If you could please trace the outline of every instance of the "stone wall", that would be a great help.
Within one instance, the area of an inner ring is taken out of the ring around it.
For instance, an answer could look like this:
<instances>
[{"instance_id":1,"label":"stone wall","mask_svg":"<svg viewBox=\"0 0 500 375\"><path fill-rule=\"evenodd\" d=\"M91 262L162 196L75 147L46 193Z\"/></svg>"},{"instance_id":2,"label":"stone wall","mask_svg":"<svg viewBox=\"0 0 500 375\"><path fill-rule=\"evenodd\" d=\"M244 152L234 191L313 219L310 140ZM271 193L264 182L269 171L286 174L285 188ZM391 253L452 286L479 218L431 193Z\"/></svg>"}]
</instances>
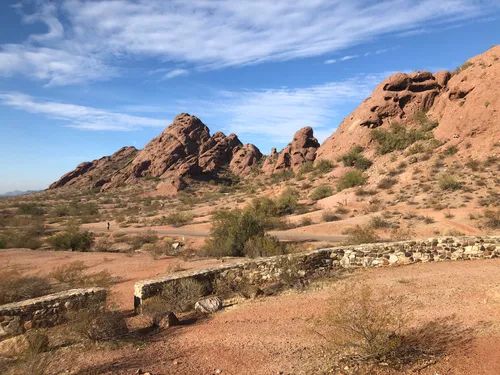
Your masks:
<instances>
[{"instance_id":1,"label":"stone wall","mask_svg":"<svg viewBox=\"0 0 500 375\"><path fill-rule=\"evenodd\" d=\"M24 332L33 328L41 328L50 327L61 323L64 319L64 313L69 310L77 310L85 306L104 303L106 301L107 291L103 288L91 288L87 289L75 289L9 304L0 305L0 339L24 333Z\"/></svg>"},{"instance_id":2,"label":"stone wall","mask_svg":"<svg viewBox=\"0 0 500 375\"><path fill-rule=\"evenodd\" d=\"M134 288L134 305L136 312L140 312L142 301L158 294L165 285L186 278L192 278L204 284L208 295L213 291L213 283L216 278L220 278L230 282L243 282L260 287L294 278L306 279L322 273L342 268L378 267L411 264L413 263L452 260L467 260L500 257L500 236L480 237L456 237L434 238L425 240L370 244L355 246L344 246L317 250L309 253L302 253L249 260L245 260L239 263L201 270L179 273L165 277L137 282Z\"/></svg>"}]
</instances>

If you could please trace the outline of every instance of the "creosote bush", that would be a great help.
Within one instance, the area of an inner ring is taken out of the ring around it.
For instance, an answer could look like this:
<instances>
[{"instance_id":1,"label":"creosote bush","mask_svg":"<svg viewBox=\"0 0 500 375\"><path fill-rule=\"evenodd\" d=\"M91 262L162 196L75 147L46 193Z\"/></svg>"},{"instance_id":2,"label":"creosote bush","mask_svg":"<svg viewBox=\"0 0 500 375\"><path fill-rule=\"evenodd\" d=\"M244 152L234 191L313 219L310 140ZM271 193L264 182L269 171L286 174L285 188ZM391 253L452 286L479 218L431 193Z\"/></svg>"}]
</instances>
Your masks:
<instances>
[{"instance_id":1,"label":"creosote bush","mask_svg":"<svg viewBox=\"0 0 500 375\"><path fill-rule=\"evenodd\" d=\"M111 311L102 306L92 306L68 313L68 317L71 323L70 328L83 339L86 339L94 342L98 342L114 340L123 336L128 333L128 328L122 314L117 311Z\"/></svg>"},{"instance_id":2,"label":"creosote bush","mask_svg":"<svg viewBox=\"0 0 500 375\"><path fill-rule=\"evenodd\" d=\"M193 214L188 212L176 212L171 214L166 217L166 223L173 226L174 227L180 227L185 225L189 223L193 220Z\"/></svg>"},{"instance_id":3,"label":"creosote bush","mask_svg":"<svg viewBox=\"0 0 500 375\"><path fill-rule=\"evenodd\" d=\"M349 237L345 242L346 245L356 245L363 244L380 242L381 238L377 235L373 229L369 227L363 227L358 225L347 230L343 233L348 235Z\"/></svg>"},{"instance_id":4,"label":"creosote bush","mask_svg":"<svg viewBox=\"0 0 500 375\"><path fill-rule=\"evenodd\" d=\"M318 200L326 198L332 195L333 195L333 189L330 185L324 184L322 184L318 186L311 192L310 197L313 200Z\"/></svg>"},{"instance_id":5,"label":"creosote bush","mask_svg":"<svg viewBox=\"0 0 500 375\"><path fill-rule=\"evenodd\" d=\"M206 291L204 285L193 279L178 279L180 280L175 280L163 286L160 293L157 298L150 301L146 298L143 309L147 311L154 311L159 312L162 308L164 312L170 312L179 313L186 312L192 309L198 300L205 295Z\"/></svg>"},{"instance_id":6,"label":"creosote bush","mask_svg":"<svg viewBox=\"0 0 500 375\"><path fill-rule=\"evenodd\" d=\"M458 190L462 188L462 184L455 176L448 174L443 174L439 179L439 186L440 186L442 190L447 190L449 191Z\"/></svg>"},{"instance_id":7,"label":"creosote bush","mask_svg":"<svg viewBox=\"0 0 500 375\"><path fill-rule=\"evenodd\" d=\"M47 278L36 275L22 275L18 270L10 269L0 270L0 305L38 297L49 294L52 289L50 282Z\"/></svg>"},{"instance_id":8,"label":"creosote bush","mask_svg":"<svg viewBox=\"0 0 500 375\"><path fill-rule=\"evenodd\" d=\"M389 130L383 129L376 129L372 130L372 137L379 145L376 151L380 154L387 154L399 150L404 150L416 142L421 140L432 139L432 135L431 130L437 126L437 123L433 123L423 119L421 120L417 120L421 125L419 129L409 128L397 122L390 124Z\"/></svg>"},{"instance_id":9,"label":"creosote bush","mask_svg":"<svg viewBox=\"0 0 500 375\"><path fill-rule=\"evenodd\" d=\"M362 172L358 171L348 171L339 179L337 183L337 187L338 191L341 191L350 188L358 186L361 186L365 184L368 178L368 177L363 174Z\"/></svg>"},{"instance_id":10,"label":"creosote bush","mask_svg":"<svg viewBox=\"0 0 500 375\"><path fill-rule=\"evenodd\" d=\"M492 229L496 229L500 228L500 209L495 209L497 210L486 210L484 213L485 224L487 227Z\"/></svg>"},{"instance_id":11,"label":"creosote bush","mask_svg":"<svg viewBox=\"0 0 500 375\"><path fill-rule=\"evenodd\" d=\"M325 210L322 214L322 221L327 222L329 222L338 221L342 219L340 216L333 212L329 210Z\"/></svg>"},{"instance_id":12,"label":"creosote bush","mask_svg":"<svg viewBox=\"0 0 500 375\"><path fill-rule=\"evenodd\" d=\"M66 231L56 234L48 238L48 241L53 248L57 250L62 250L81 251L85 252L90 250L94 242L94 233L87 231L82 231L76 226L70 226Z\"/></svg>"},{"instance_id":13,"label":"creosote bush","mask_svg":"<svg viewBox=\"0 0 500 375\"><path fill-rule=\"evenodd\" d=\"M363 150L360 145L356 145L347 153L339 157L338 161L343 162L344 166L349 167L353 166L357 169L361 170L365 170L369 168L373 163L361 154Z\"/></svg>"}]
</instances>

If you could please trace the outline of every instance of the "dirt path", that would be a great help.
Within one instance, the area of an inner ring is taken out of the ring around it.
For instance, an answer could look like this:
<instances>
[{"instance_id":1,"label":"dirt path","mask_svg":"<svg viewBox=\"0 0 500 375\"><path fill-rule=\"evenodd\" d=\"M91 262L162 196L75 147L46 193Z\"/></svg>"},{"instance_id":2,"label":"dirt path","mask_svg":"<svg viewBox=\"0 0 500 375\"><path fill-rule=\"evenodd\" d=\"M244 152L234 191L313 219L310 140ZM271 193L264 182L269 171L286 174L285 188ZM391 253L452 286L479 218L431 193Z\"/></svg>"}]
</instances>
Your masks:
<instances>
[{"instance_id":1,"label":"dirt path","mask_svg":"<svg viewBox=\"0 0 500 375\"><path fill-rule=\"evenodd\" d=\"M105 226L105 224L89 224L82 226L86 229L95 232L103 233L108 232L129 233L138 234L152 231L160 235L171 236L202 237L208 237L210 233L210 230L196 229L192 229L156 227L130 228L124 228L108 231ZM282 241L319 241L337 243L345 241L348 237L344 235L333 235L310 233L287 231L271 231L267 233L276 237Z\"/></svg>"}]
</instances>

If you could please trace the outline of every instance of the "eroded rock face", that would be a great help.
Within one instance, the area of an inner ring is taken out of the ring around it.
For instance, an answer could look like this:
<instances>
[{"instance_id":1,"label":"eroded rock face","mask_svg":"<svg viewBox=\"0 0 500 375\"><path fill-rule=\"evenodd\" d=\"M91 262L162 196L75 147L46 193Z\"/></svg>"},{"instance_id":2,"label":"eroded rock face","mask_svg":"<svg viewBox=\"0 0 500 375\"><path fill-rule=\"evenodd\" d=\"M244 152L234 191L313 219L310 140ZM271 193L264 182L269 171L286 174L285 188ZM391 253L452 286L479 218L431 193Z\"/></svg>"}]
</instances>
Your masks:
<instances>
[{"instance_id":1,"label":"eroded rock face","mask_svg":"<svg viewBox=\"0 0 500 375\"><path fill-rule=\"evenodd\" d=\"M276 154L276 150L274 148L261 169L266 173L274 173L281 170L290 169L296 171L305 163L315 161L316 153L320 145L316 138L314 136L312 127L304 127L295 133L294 137L291 143L278 154Z\"/></svg>"},{"instance_id":2,"label":"eroded rock face","mask_svg":"<svg viewBox=\"0 0 500 375\"><path fill-rule=\"evenodd\" d=\"M415 72L410 74L402 73L397 73L391 76L377 86L372 95L368 98L349 116L343 120L337 131L322 144L317 156L323 158L333 159L346 152L356 144L366 147L371 143L370 133L367 129L372 129L394 121L403 122L411 120L416 112L428 112L432 107L436 99L445 89L451 76L450 72L439 72L434 75L430 72Z\"/></svg>"},{"instance_id":3,"label":"eroded rock face","mask_svg":"<svg viewBox=\"0 0 500 375\"><path fill-rule=\"evenodd\" d=\"M257 164L263 156L259 149L255 145L251 144L247 144L236 148L233 153L232 158L230 165L230 169L234 174L243 175L247 175Z\"/></svg>"},{"instance_id":4,"label":"eroded rock face","mask_svg":"<svg viewBox=\"0 0 500 375\"><path fill-rule=\"evenodd\" d=\"M199 119L186 113L182 113L175 118L172 124L165 129L160 135L147 144L143 150L138 151L134 148L123 148L110 157L106 157L89 163L82 163L73 171L65 175L49 188L57 188L63 186L84 183L90 187L101 187L106 190L125 184L133 184L145 177L155 177L164 180L158 186L159 191L167 195L178 192L186 187L185 177L197 177L203 175L216 178L220 172L229 168L235 173L245 176L258 162L263 156L255 145L243 145L235 134L227 136L221 132L216 132L212 137L207 126Z\"/></svg>"},{"instance_id":5,"label":"eroded rock face","mask_svg":"<svg viewBox=\"0 0 500 375\"><path fill-rule=\"evenodd\" d=\"M65 186L76 186L84 188L88 188L99 187L103 185L111 179L112 175L122 168L136 156L138 150L134 147L123 147L112 155L110 156L106 156L91 162L85 162L78 165L76 169L64 175L60 179L49 186L49 189L59 188Z\"/></svg>"}]
</instances>

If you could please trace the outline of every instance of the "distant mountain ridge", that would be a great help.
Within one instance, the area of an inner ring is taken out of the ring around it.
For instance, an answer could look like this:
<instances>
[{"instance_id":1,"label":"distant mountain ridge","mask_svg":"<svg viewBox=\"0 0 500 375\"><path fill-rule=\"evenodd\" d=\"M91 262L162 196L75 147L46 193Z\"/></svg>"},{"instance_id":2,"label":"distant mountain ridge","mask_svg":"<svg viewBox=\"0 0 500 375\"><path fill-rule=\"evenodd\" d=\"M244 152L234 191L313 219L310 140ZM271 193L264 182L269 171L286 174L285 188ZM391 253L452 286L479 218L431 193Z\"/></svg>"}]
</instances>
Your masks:
<instances>
[{"instance_id":1,"label":"distant mountain ridge","mask_svg":"<svg viewBox=\"0 0 500 375\"><path fill-rule=\"evenodd\" d=\"M6 198L20 196L36 193L40 191L41 190L30 190L24 191L17 190L9 192L8 192L1 194L0 193L0 198Z\"/></svg>"}]
</instances>

